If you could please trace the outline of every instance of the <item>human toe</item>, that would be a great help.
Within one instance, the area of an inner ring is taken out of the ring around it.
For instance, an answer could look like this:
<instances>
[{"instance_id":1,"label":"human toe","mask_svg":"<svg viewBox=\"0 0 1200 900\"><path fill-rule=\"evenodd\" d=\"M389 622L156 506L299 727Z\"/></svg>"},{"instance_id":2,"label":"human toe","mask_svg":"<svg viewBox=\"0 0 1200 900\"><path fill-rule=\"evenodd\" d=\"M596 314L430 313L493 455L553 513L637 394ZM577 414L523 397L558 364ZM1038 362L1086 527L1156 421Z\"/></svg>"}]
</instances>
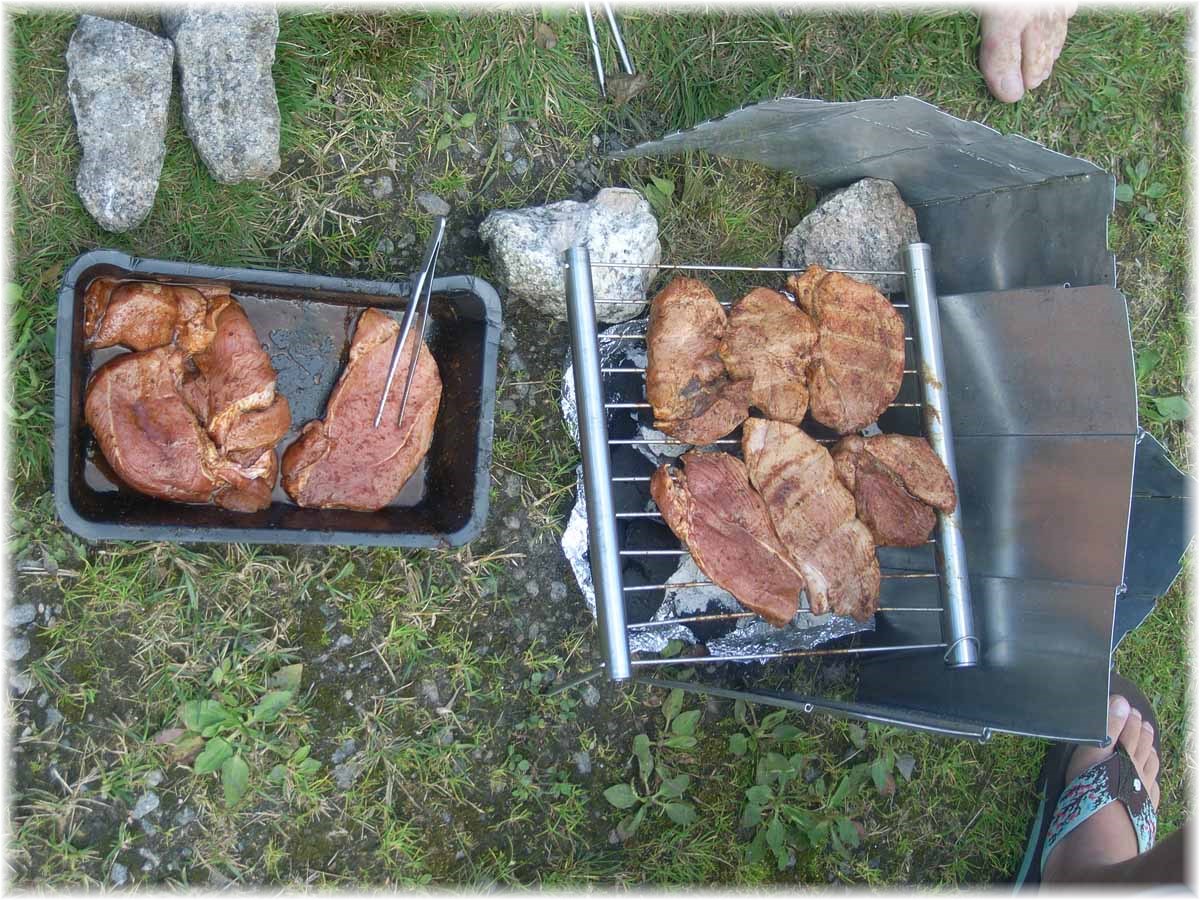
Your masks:
<instances>
[{"instance_id":1,"label":"human toe","mask_svg":"<svg viewBox=\"0 0 1200 900\"><path fill-rule=\"evenodd\" d=\"M981 18L982 42L980 48L980 68L990 91L1000 102L1016 102L1023 96L1025 88L1022 73L1022 33L1019 23L1011 17L985 12Z\"/></svg>"}]
</instances>

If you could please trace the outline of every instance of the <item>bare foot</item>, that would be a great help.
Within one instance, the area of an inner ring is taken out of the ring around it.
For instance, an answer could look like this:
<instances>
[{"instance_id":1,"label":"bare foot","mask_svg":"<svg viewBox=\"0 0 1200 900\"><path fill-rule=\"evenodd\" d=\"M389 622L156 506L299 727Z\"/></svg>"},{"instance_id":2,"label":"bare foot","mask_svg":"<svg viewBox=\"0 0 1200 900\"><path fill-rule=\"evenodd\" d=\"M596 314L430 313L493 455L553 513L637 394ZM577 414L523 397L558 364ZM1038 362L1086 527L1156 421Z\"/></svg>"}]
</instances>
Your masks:
<instances>
[{"instance_id":1,"label":"bare foot","mask_svg":"<svg viewBox=\"0 0 1200 900\"><path fill-rule=\"evenodd\" d=\"M1129 860L1138 855L1137 840L1128 811L1120 801L1113 801L1098 811L1061 839L1051 852L1042 873L1042 882L1094 882L1103 877L1104 868ZM1153 728L1121 695L1110 696L1107 731L1109 736L1125 748L1144 784L1153 806L1157 809L1160 795L1157 780L1160 762L1153 745ZM1081 746L1074 751L1066 775L1067 785L1082 772L1112 755L1115 745L1104 748Z\"/></svg>"},{"instance_id":2,"label":"bare foot","mask_svg":"<svg viewBox=\"0 0 1200 900\"><path fill-rule=\"evenodd\" d=\"M1021 99L1026 91L1036 88L1048 78L1065 42L1068 20L1076 11L1076 3L1046 6L989 6L980 11L982 37L979 64L991 93L1002 102L1015 102Z\"/></svg>"}]
</instances>

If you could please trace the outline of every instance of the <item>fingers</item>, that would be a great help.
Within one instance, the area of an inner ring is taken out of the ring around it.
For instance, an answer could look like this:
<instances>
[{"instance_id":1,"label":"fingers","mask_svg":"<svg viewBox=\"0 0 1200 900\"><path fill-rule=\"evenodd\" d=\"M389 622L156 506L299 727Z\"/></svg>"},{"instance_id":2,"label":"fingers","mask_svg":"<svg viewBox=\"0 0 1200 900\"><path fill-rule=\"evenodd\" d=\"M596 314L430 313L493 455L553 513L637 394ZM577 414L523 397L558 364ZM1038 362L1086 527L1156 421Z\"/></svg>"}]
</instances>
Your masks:
<instances>
[{"instance_id":1,"label":"fingers","mask_svg":"<svg viewBox=\"0 0 1200 900\"><path fill-rule=\"evenodd\" d=\"M1025 90L1021 64L1022 56L1022 22L1018 19L988 10L981 17L982 42L980 49L980 68L990 91L1000 102L1015 102L1021 99Z\"/></svg>"}]
</instances>

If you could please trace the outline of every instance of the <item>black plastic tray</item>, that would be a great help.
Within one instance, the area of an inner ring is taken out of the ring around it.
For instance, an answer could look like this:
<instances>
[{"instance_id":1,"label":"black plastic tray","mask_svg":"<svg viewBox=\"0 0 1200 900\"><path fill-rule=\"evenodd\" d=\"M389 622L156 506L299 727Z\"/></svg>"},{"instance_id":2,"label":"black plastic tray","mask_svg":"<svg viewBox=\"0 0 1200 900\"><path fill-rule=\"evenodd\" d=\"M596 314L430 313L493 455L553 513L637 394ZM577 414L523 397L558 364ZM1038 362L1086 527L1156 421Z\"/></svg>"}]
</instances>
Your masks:
<instances>
[{"instance_id":1,"label":"black plastic tray","mask_svg":"<svg viewBox=\"0 0 1200 900\"><path fill-rule=\"evenodd\" d=\"M378 282L281 271L224 267L138 258L113 250L93 250L78 257L66 272L59 295L56 350L54 491L58 515L73 532L89 540L146 540L431 547L463 545L481 533L487 515L501 309L496 291L484 280L462 274L434 279L427 340L440 370L444 389L431 447L423 465L392 504L376 512L298 508L278 486L271 507L256 513L236 513L211 506L181 504L155 499L121 486L107 469L83 414L84 392L93 367L119 351L88 352L83 341L83 292L94 276L113 275L177 282L218 281L227 285L242 304L279 373L279 387L292 405L292 429L278 447L281 453L306 421L322 415L328 394L345 363L352 326L361 310L371 305L400 315L407 302L408 281Z\"/></svg>"}]
</instances>

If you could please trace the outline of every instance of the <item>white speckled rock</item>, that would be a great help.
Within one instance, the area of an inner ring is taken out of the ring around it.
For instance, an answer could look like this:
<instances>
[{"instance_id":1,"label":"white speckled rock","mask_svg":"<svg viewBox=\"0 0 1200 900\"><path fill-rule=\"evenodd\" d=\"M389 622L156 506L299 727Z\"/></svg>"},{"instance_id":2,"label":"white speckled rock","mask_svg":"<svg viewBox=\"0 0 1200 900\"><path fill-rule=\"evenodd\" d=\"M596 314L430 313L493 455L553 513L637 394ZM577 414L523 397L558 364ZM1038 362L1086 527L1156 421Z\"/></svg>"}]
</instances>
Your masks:
<instances>
[{"instance_id":1,"label":"white speckled rock","mask_svg":"<svg viewBox=\"0 0 1200 900\"><path fill-rule=\"evenodd\" d=\"M905 244L920 241L915 214L903 200L897 188L889 181L867 178L829 194L788 235L783 244L783 265L801 267L816 264L828 268L879 270L903 270L901 251ZM857 279L874 285L883 292L901 291L904 286L903 276L855 275Z\"/></svg>"},{"instance_id":2,"label":"white speckled rock","mask_svg":"<svg viewBox=\"0 0 1200 900\"><path fill-rule=\"evenodd\" d=\"M229 184L265 178L279 169L280 117L272 73L278 29L278 15L270 6L212 7L188 5L161 12L163 28L175 43L180 79L184 122L189 135L214 179Z\"/></svg>"},{"instance_id":3,"label":"white speckled rock","mask_svg":"<svg viewBox=\"0 0 1200 900\"><path fill-rule=\"evenodd\" d=\"M142 223L151 211L165 155L165 134L172 81L171 68L174 50L170 42L132 25L83 14L69 42L66 57L68 69L67 84L83 155L75 184L83 205L101 227L111 232L124 232Z\"/></svg>"},{"instance_id":4,"label":"white speckled rock","mask_svg":"<svg viewBox=\"0 0 1200 900\"><path fill-rule=\"evenodd\" d=\"M510 295L525 299L545 314L560 320L566 320L565 289L562 255L571 246L578 243L588 247L593 262L617 261L657 266L662 255L657 222L648 202L635 190L606 187L590 202L564 201L526 209L493 211L484 221L479 232L483 241L490 245L491 258ZM597 320L611 324L634 318L645 312L646 290L657 270L653 268L629 269L593 268L593 285L596 298L641 301L627 304L597 302Z\"/></svg>"}]
</instances>

